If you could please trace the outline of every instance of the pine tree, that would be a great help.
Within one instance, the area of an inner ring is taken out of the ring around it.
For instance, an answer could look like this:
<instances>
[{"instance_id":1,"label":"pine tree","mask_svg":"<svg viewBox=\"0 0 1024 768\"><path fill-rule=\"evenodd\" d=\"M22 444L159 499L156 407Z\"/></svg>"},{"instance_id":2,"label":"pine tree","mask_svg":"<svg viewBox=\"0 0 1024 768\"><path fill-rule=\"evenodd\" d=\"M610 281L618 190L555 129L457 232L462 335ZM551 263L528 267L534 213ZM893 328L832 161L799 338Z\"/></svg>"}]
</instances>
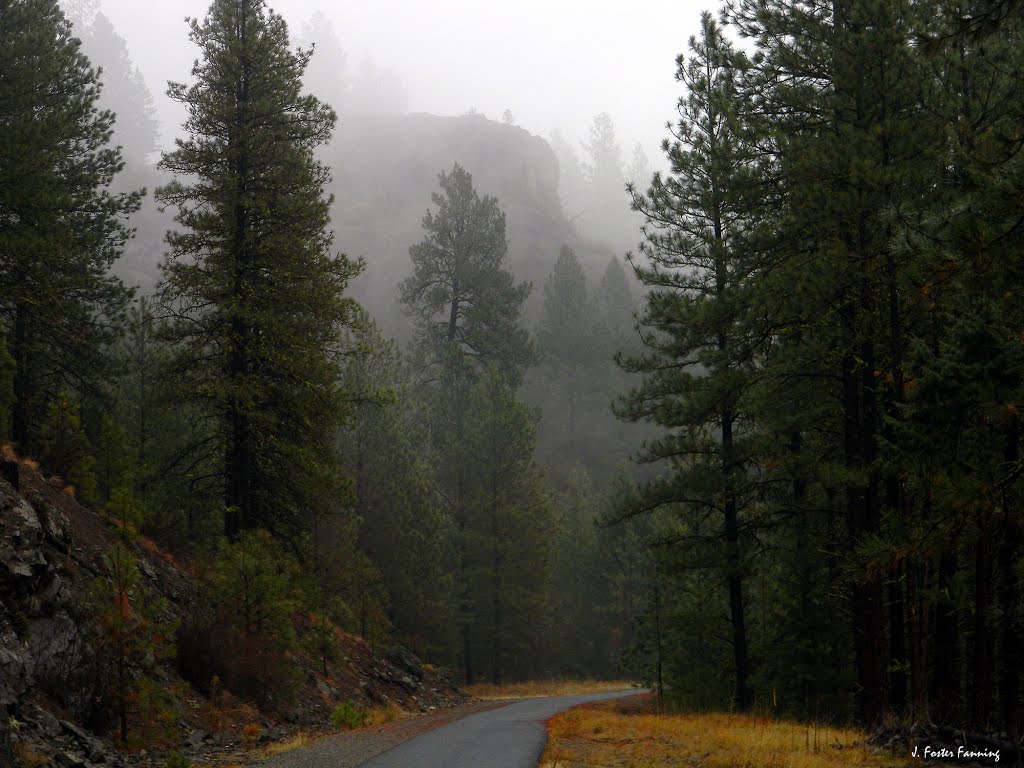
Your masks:
<instances>
[{"instance_id":1,"label":"pine tree","mask_svg":"<svg viewBox=\"0 0 1024 768\"><path fill-rule=\"evenodd\" d=\"M636 348L638 339L635 330L635 321L636 303L630 286L630 282L619 258L614 256L607 265L602 275L598 290L598 305L603 317L609 352L613 354L619 351L631 351Z\"/></svg>"},{"instance_id":2,"label":"pine tree","mask_svg":"<svg viewBox=\"0 0 1024 768\"><path fill-rule=\"evenodd\" d=\"M615 250L626 247L633 239L631 233L635 228L635 218L630 214L629 199L625 192L625 179L621 148L617 142L614 125L608 113L599 113L594 119L590 129L588 140L583 145L588 159L582 164L587 184L585 192L585 215L581 220L581 230L586 237L606 243Z\"/></svg>"},{"instance_id":3,"label":"pine tree","mask_svg":"<svg viewBox=\"0 0 1024 768\"><path fill-rule=\"evenodd\" d=\"M431 195L438 212L428 211L422 222L427 238L409 249L415 273L401 284L401 300L415 320L417 346L423 359L422 364L427 376L449 355L456 354L472 360L480 371L494 362L510 382L518 382L524 369L532 362L533 352L528 332L518 326L522 303L530 293L531 284L516 283L505 266L508 244L505 235L505 217L493 196L480 197L473 187L471 175L456 163L451 172L439 174L442 192Z\"/></svg>"},{"instance_id":4,"label":"pine tree","mask_svg":"<svg viewBox=\"0 0 1024 768\"><path fill-rule=\"evenodd\" d=\"M122 166L119 151L108 146L115 117L96 108L101 93L98 78L55 0L5 0L0 3L0 279L0 310L9 352L15 363L11 437L28 451L38 447L39 425L48 403L65 389L100 398L109 362L101 350L112 340L115 323L131 294L109 271L131 234L123 219L138 207L140 194L112 194L108 189Z\"/></svg>"},{"instance_id":5,"label":"pine tree","mask_svg":"<svg viewBox=\"0 0 1024 768\"><path fill-rule=\"evenodd\" d=\"M582 400L584 394L594 383L594 359L600 354L593 301L588 291L582 266L572 250L563 246L549 278L544 287L544 300L541 318L537 333L537 344L543 356L543 365L556 387L562 390L565 419L564 429L565 439L559 442L562 450L574 457L580 455L580 423L586 408ZM556 417L556 413L548 413L549 424Z\"/></svg>"},{"instance_id":6,"label":"pine tree","mask_svg":"<svg viewBox=\"0 0 1024 768\"><path fill-rule=\"evenodd\" d=\"M621 153L621 148L617 142L614 125L609 114L604 112L595 116L589 134L589 140L583 145L589 157L589 162L584 166L588 182L592 185L598 198L608 195L620 195L624 182Z\"/></svg>"},{"instance_id":7,"label":"pine tree","mask_svg":"<svg viewBox=\"0 0 1024 768\"><path fill-rule=\"evenodd\" d=\"M302 35L303 43L315 47L315 54L303 76L303 82L307 90L318 94L342 114L346 113L351 99L352 84L346 53L338 37L330 18L322 11L318 9L303 26Z\"/></svg>"},{"instance_id":8,"label":"pine tree","mask_svg":"<svg viewBox=\"0 0 1024 768\"><path fill-rule=\"evenodd\" d=\"M334 431L341 412L337 389L339 332L350 320L355 305L343 292L362 266L332 252L332 235L328 233L330 199L323 192L330 171L314 159L314 151L329 139L336 117L313 96L301 94L301 79L311 52L290 50L286 22L261 0L215 0L205 21L190 20L191 38L203 54L193 69L194 84L171 83L169 96L188 110L187 135L160 165L179 179L157 192L162 204L176 207L179 229L169 233L160 300L178 355L175 370L185 386L178 396L201 412L208 425L201 450L216 466L208 480L221 479L225 534L234 541L243 529L263 527L294 536L309 530L311 518L336 491L332 464Z\"/></svg>"},{"instance_id":9,"label":"pine tree","mask_svg":"<svg viewBox=\"0 0 1024 768\"><path fill-rule=\"evenodd\" d=\"M631 420L651 420L670 431L647 445L641 460L670 463L674 471L644 488L641 507L648 510L676 505L688 519L706 519L712 514L722 522L694 535L723 540L725 559L719 566L727 583L734 658L735 704L743 711L753 706L744 591L745 545L740 532L751 497L749 474L752 458L747 436L751 430L743 400L754 365L745 315L751 284L760 267L749 241L759 222L754 200L758 190L758 165L745 137L744 116L750 109L739 90L745 59L730 48L710 14L703 14L701 38L691 38L689 59L679 58L677 79L687 87L687 95L679 101L680 121L671 141L664 144L672 168L668 176L655 175L647 195L635 194L633 206L647 218L641 250L652 266L634 266L642 281L651 288L640 322L646 353L623 361L627 370L644 374L644 383L621 403L619 414Z\"/></svg>"},{"instance_id":10,"label":"pine tree","mask_svg":"<svg viewBox=\"0 0 1024 768\"><path fill-rule=\"evenodd\" d=\"M878 723L889 710L902 714L908 704L915 721L927 717L924 628L927 609L918 577L929 570L927 548L914 541L914 531L934 527L928 492L918 494L906 486L907 458L880 448L895 439L907 395L907 350L921 308L915 305L922 254L900 248L897 231L918 229L920 202L941 192L942 125L921 104L935 105L934 84L917 39L924 18L932 13L924 4L893 5L862 0L845 0L828 5L748 2L729 2L726 15L744 35L756 37L762 47L754 79L762 112L777 125L767 148L775 156L785 200L779 207L774 273L758 291L778 332L770 375L789 401L815 377L823 382L789 419L789 438L780 442L779 455L809 453L816 466L811 479L819 484L821 506L834 511L844 530L837 540L846 567L860 576L846 581L857 683L856 714L863 723ZM797 47L782 41L806 41ZM795 506L815 506L809 499Z\"/></svg>"},{"instance_id":11,"label":"pine tree","mask_svg":"<svg viewBox=\"0 0 1024 768\"><path fill-rule=\"evenodd\" d=\"M397 638L419 656L443 659L446 664L454 661L451 570L454 550L451 520L444 514L432 473L427 416L423 403L413 396L409 369L395 342L385 339L368 317L351 332L351 347L358 351L345 362L342 385L353 401L351 414L339 436L342 461L353 482L353 513L358 520L357 539L360 547L379 568L389 594L388 615ZM343 546L331 538L317 543L328 558ZM342 571L351 568L347 559L338 560Z\"/></svg>"},{"instance_id":12,"label":"pine tree","mask_svg":"<svg viewBox=\"0 0 1024 768\"><path fill-rule=\"evenodd\" d=\"M410 248L414 272L401 286L401 300L417 324L412 349L422 394L429 410L431 440L436 452L435 481L457 536L458 606L462 664L468 683L475 678L478 658L474 634L480 609L470 574L477 565L479 527L474 522L480 512L475 489L487 457L473 448L472 434L487 416L475 407L482 382L499 379L514 387L535 355L529 335L518 323L521 305L532 287L527 283L517 284L503 266L507 250L504 215L492 196L478 197L469 174L456 163L451 172L439 175L443 193L432 194L438 212L429 211L422 222L427 235L423 242ZM523 480L516 472L502 479L501 490ZM492 661L503 656L491 654Z\"/></svg>"},{"instance_id":13,"label":"pine tree","mask_svg":"<svg viewBox=\"0 0 1024 768\"><path fill-rule=\"evenodd\" d=\"M159 125L152 95L140 71L131 60L125 39L116 32L110 19L104 13L96 13L88 27L82 29L76 24L75 30L81 37L83 47L94 64L101 68L104 87L101 103L103 107L113 112L117 117L112 138L129 160L138 163L144 162L147 156L158 149L159 137Z\"/></svg>"},{"instance_id":14,"label":"pine tree","mask_svg":"<svg viewBox=\"0 0 1024 768\"><path fill-rule=\"evenodd\" d=\"M572 145L556 130L550 135L549 142L558 162L559 170L558 188L563 211L570 223L578 228L580 220L586 216L586 181L583 168Z\"/></svg>"},{"instance_id":15,"label":"pine tree","mask_svg":"<svg viewBox=\"0 0 1024 768\"><path fill-rule=\"evenodd\" d=\"M479 632L469 643L469 651L480 661L469 668L486 668L491 682L500 685L509 671L522 678L540 673L538 652L543 640L543 616L549 569L549 540L553 530L548 494L533 460L535 440L535 414L521 402L495 365L491 366L468 393L465 440L473 462L466 477L465 516L458 532L464 561L462 577L466 579L463 622Z\"/></svg>"}]
</instances>

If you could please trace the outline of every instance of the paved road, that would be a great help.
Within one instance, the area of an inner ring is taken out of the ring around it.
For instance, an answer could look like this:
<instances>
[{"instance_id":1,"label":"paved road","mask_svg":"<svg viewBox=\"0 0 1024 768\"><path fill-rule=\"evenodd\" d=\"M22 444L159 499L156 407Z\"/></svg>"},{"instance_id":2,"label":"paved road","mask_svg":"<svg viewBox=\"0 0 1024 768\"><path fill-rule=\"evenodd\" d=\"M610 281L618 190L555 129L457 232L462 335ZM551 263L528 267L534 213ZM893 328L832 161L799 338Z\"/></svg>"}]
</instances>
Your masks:
<instances>
[{"instance_id":1,"label":"paved road","mask_svg":"<svg viewBox=\"0 0 1024 768\"><path fill-rule=\"evenodd\" d=\"M521 700L496 709L471 715L452 723L414 738L362 764L359 768L535 768L544 746L546 735L543 721L555 714L582 703L631 695L643 692L635 690L617 692Z\"/></svg>"}]
</instances>

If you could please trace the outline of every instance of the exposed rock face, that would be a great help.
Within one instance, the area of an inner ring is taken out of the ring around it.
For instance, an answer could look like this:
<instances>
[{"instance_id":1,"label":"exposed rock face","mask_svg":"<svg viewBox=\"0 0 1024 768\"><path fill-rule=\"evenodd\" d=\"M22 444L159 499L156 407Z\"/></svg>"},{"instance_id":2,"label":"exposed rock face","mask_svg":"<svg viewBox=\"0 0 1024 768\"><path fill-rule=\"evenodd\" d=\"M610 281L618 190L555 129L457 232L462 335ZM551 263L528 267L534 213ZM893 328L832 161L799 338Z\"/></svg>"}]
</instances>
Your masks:
<instances>
[{"instance_id":1,"label":"exposed rock face","mask_svg":"<svg viewBox=\"0 0 1024 768\"><path fill-rule=\"evenodd\" d=\"M46 505L39 504L44 511L42 516L5 480L0 480L0 708L11 707L33 683L39 659L31 642L30 623L34 617L55 613L58 606L68 598L61 578L47 556L47 549L52 549L55 545L66 548L69 539L67 520L57 511Z\"/></svg>"},{"instance_id":2,"label":"exposed rock face","mask_svg":"<svg viewBox=\"0 0 1024 768\"><path fill-rule=\"evenodd\" d=\"M111 766L124 764L121 757L107 744L68 721L58 721L52 714L25 700L25 693L45 680L55 684L71 679L70 673L80 662L86 640L74 618L76 606L64 567L72 546L71 527L65 515L38 492L29 492L26 500L9 480L13 477L20 482L25 473L4 471L0 480L0 722L0 766L4 765L5 752L10 746L9 719L17 724L17 737L39 754L48 755L52 765L89 767L100 763ZM71 702L76 692L66 690L67 701Z\"/></svg>"},{"instance_id":3,"label":"exposed rock face","mask_svg":"<svg viewBox=\"0 0 1024 768\"><path fill-rule=\"evenodd\" d=\"M416 680L422 680L425 672L422 662L413 653L403 646L393 646L385 652L384 657L395 666L402 670Z\"/></svg>"}]
</instances>

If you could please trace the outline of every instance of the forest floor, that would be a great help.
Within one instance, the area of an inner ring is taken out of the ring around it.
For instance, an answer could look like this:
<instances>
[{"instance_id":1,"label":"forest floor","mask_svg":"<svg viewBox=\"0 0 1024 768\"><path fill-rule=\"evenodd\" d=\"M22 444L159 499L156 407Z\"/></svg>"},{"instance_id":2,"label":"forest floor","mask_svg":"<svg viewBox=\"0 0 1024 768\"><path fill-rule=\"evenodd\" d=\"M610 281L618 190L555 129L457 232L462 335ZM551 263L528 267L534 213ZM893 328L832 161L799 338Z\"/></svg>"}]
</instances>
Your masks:
<instances>
[{"instance_id":1,"label":"forest floor","mask_svg":"<svg viewBox=\"0 0 1024 768\"><path fill-rule=\"evenodd\" d=\"M706 768L899 768L912 765L921 766L924 761L898 757L866 744L867 734L849 729L776 720L749 715L715 714L656 714L654 697L647 695L580 706L548 720L548 741L539 768L665 768L683 766Z\"/></svg>"}]
</instances>

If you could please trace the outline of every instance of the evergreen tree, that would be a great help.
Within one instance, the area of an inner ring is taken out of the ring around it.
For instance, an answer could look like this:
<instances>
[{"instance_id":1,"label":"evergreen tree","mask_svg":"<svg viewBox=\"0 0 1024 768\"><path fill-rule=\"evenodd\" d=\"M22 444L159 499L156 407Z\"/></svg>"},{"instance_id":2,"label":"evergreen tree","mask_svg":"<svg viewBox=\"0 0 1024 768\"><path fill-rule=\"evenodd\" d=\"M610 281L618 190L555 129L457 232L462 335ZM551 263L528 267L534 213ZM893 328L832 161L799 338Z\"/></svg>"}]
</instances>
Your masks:
<instances>
[{"instance_id":1,"label":"evergreen tree","mask_svg":"<svg viewBox=\"0 0 1024 768\"><path fill-rule=\"evenodd\" d=\"M466 579L463 622L479 632L470 642L470 652L478 657L469 669L486 669L492 682L500 685L509 673L521 678L541 673L539 650L545 643L544 611L550 559L548 544L553 529L548 495L533 459L535 414L519 400L496 366L492 365L469 392L465 436L468 454L475 459L467 476L464 518L458 532L464 559L462 577Z\"/></svg>"},{"instance_id":2,"label":"evergreen tree","mask_svg":"<svg viewBox=\"0 0 1024 768\"><path fill-rule=\"evenodd\" d=\"M907 466L883 461L880 444L891 439L906 397L906 349L914 315L915 274L922 266L917 254L898 252L894 233L905 224L913 228L919 201L935 193L943 128L920 105L934 96L915 37L928 10L921 4L899 6L855 0L825 6L800 3L798 12L788 3L730 3L726 13L743 34L757 37L763 49L754 79L763 113L774 119L778 175L787 199L779 209L777 270L761 287L783 341L773 374L798 383L817 376L836 385L815 387L814 398L789 420L791 437L781 445L817 446L819 475L831 493L825 504L843 519L845 565L863 575L847 583L857 679L856 715L865 723L877 723L890 708L900 713L909 702L917 718L924 717L922 646L909 639L921 630L922 606L903 606L920 567L911 543L902 534L925 520L927 503L907 492L902 479ZM883 558L870 546L880 538L895 544ZM790 38L815 42L795 47L782 42ZM910 667L911 689L908 703L905 670Z\"/></svg>"},{"instance_id":3,"label":"evergreen tree","mask_svg":"<svg viewBox=\"0 0 1024 768\"><path fill-rule=\"evenodd\" d=\"M708 520L712 515L722 522L694 532L695 537L724 541L724 562L719 564L727 586L734 657L735 703L743 711L753 706L744 587L746 545L740 535L751 500L751 450L748 445L749 415L742 403L754 365L745 316L752 280L760 268L749 237L758 227L757 210L753 203L758 181L756 159L744 137L744 116L751 106L743 101L739 85L745 60L730 48L710 14L703 14L701 36L690 40L691 58L679 57L677 78L689 91L679 102L680 123L665 146L672 170L668 176L655 175L647 195L635 194L633 206L647 218L641 250L652 266L634 266L643 283L651 287L640 323L647 352L642 356L624 359L625 369L644 374L644 383L621 403L619 414L631 420L651 420L670 431L645 446L642 461L669 463L673 472L644 487L640 509L676 506L689 519Z\"/></svg>"},{"instance_id":4,"label":"evergreen tree","mask_svg":"<svg viewBox=\"0 0 1024 768\"><path fill-rule=\"evenodd\" d=\"M606 112L595 117L591 126L588 139L583 145L587 157L582 166L587 184L585 202L586 215L581 218L581 228L585 236L607 244L617 251L632 243L636 222L630 211L629 199L625 192L625 178L621 148L618 144L612 119Z\"/></svg>"},{"instance_id":5,"label":"evergreen tree","mask_svg":"<svg viewBox=\"0 0 1024 768\"><path fill-rule=\"evenodd\" d=\"M642 188L651 178L652 170L649 159L643 149L642 144L638 143L634 145L632 157L629 165L626 171L626 177L627 181Z\"/></svg>"},{"instance_id":6,"label":"evergreen tree","mask_svg":"<svg viewBox=\"0 0 1024 768\"><path fill-rule=\"evenodd\" d=\"M611 354L620 351L631 351L636 349L639 340L635 332L635 322L636 302L633 296L629 279L618 257L613 257L607 265L602 275L597 295L599 308L603 316L608 348Z\"/></svg>"},{"instance_id":7,"label":"evergreen tree","mask_svg":"<svg viewBox=\"0 0 1024 768\"><path fill-rule=\"evenodd\" d=\"M179 179L157 191L162 204L176 207L179 229L167 234L169 248L159 299L169 323L168 337L177 347L176 372L184 386L178 397L198 410L208 425L200 452L217 467L208 480L221 479L225 534L234 541L243 529L262 527L294 536L309 530L312 518L340 491L332 465L334 430L342 411L337 388L339 331L351 320L354 304L343 292L362 266L332 252L332 236L328 232L330 199L322 192L330 172L314 159L314 151L329 139L336 115L314 97L301 93L301 79L311 53L290 50L285 19L266 8L264 0L215 0L205 21L190 20L191 38L203 54L193 69L194 84L171 83L168 95L188 109L187 136L160 164Z\"/></svg>"},{"instance_id":8,"label":"evergreen tree","mask_svg":"<svg viewBox=\"0 0 1024 768\"><path fill-rule=\"evenodd\" d=\"M521 305L531 291L530 283L516 283L505 267L508 244L505 235L505 217L494 197L486 196L481 199L473 187L471 175L456 163L451 172L439 174L442 192L431 195L438 212L429 211L422 221L427 235L423 242L410 248L414 273L401 284L401 300L414 319L416 326L416 343L427 377L447 355L456 354L473 361L481 371L494 362L509 381L518 382L524 369L532 362L533 354L528 332L518 326Z\"/></svg>"},{"instance_id":9,"label":"evergreen tree","mask_svg":"<svg viewBox=\"0 0 1024 768\"><path fill-rule=\"evenodd\" d=\"M602 611L608 607L607 587L610 574L604 570L605 563L598 548L596 524L599 500L594 493L585 470L578 465L569 475L566 490L554 499L554 534L552 538L552 565L550 610L551 618L551 667L564 675L577 678L598 674L611 674L615 671L613 662L608 658L608 648L612 627L606 624Z\"/></svg>"},{"instance_id":10,"label":"evergreen tree","mask_svg":"<svg viewBox=\"0 0 1024 768\"><path fill-rule=\"evenodd\" d=\"M594 118L589 135L589 140L583 145L589 157L589 162L584 165L587 179L595 190L595 195L601 197L608 195L620 195L624 184L621 154L621 148L617 142L614 126L609 113L600 113Z\"/></svg>"},{"instance_id":11,"label":"evergreen tree","mask_svg":"<svg viewBox=\"0 0 1024 768\"><path fill-rule=\"evenodd\" d=\"M550 276L544 287L544 302L537 337L538 346L543 355L543 364L552 378L564 386L565 440L562 446L570 456L578 456L580 452L580 423L585 407L581 400L584 394L594 383L593 368L595 353L599 355L593 303L588 291L582 267L571 248L563 246ZM556 413L549 413L549 420L555 418Z\"/></svg>"},{"instance_id":12,"label":"evergreen tree","mask_svg":"<svg viewBox=\"0 0 1024 768\"><path fill-rule=\"evenodd\" d=\"M530 290L530 284L515 284L510 273L503 268L507 247L504 216L493 197L480 198L473 188L471 176L456 163L451 173L439 176L443 192L432 195L438 213L429 211L422 222L427 235L423 242L410 248L414 272L401 286L401 300L417 324L412 350L424 400L428 403L432 444L436 452L435 483L456 533L459 625L462 664L468 683L474 680L479 659L475 630L479 628L481 608L471 574L479 565L478 556L489 539L481 539L479 485L489 454L473 444L472 436L492 418L478 406L482 387L501 402L499 380L506 386L517 384L534 354L528 332L518 326L520 307ZM492 493L503 494L524 481L522 465L514 465L492 480ZM499 671L504 650L488 655ZM526 439L532 457L532 429Z\"/></svg>"},{"instance_id":13,"label":"evergreen tree","mask_svg":"<svg viewBox=\"0 0 1024 768\"><path fill-rule=\"evenodd\" d=\"M133 163L143 163L147 156L158 149L159 127L152 95L141 73L131 60L125 40L116 32L110 19L104 13L97 13L90 24L81 29L77 23L75 31L81 36L83 47L93 63L101 69L104 86L100 104L117 116L111 139Z\"/></svg>"},{"instance_id":14,"label":"evergreen tree","mask_svg":"<svg viewBox=\"0 0 1024 768\"><path fill-rule=\"evenodd\" d=\"M92 68L55 0L6 0L0 4L0 184L0 310L9 353L15 362L11 437L27 451L39 447L39 427L48 404L65 388L98 399L110 363L101 350L113 337L117 318L129 299L129 290L108 272L131 234L123 219L138 207L139 194L112 194L108 189L122 166L119 151L109 147L114 115L96 108L101 94L97 72Z\"/></svg>"},{"instance_id":15,"label":"evergreen tree","mask_svg":"<svg viewBox=\"0 0 1024 768\"><path fill-rule=\"evenodd\" d=\"M413 396L409 369L395 343L385 339L368 317L352 331L350 346L357 351L344 366L342 385L351 400L352 413L340 433L341 458L352 481L354 515L358 523L357 537L359 546L379 568L389 596L387 613L397 638L419 655L454 662L451 597L454 544L450 522L440 503L431 471L427 417L423 403ZM318 543L326 552L340 549L342 544L330 538ZM351 565L344 561L338 565L347 570Z\"/></svg>"},{"instance_id":16,"label":"evergreen tree","mask_svg":"<svg viewBox=\"0 0 1024 768\"><path fill-rule=\"evenodd\" d=\"M552 132L549 142L558 162L559 170L558 190L563 210L570 223L578 227L578 220L586 214L586 181L582 166L572 145L557 130Z\"/></svg>"},{"instance_id":17,"label":"evergreen tree","mask_svg":"<svg viewBox=\"0 0 1024 768\"><path fill-rule=\"evenodd\" d=\"M303 76L304 87L309 91L318 94L342 114L346 114L351 98L352 83L347 60L347 56L330 19L322 10L317 10L304 25L302 35L304 43L315 47L315 52Z\"/></svg>"},{"instance_id":18,"label":"evergreen tree","mask_svg":"<svg viewBox=\"0 0 1024 768\"><path fill-rule=\"evenodd\" d=\"M72 400L69 395L62 393L49 405L47 416L41 425L39 449L41 462L50 471L58 475L73 486L80 497L91 503L97 502L96 489L95 461L91 444L83 428L80 405Z\"/></svg>"},{"instance_id":19,"label":"evergreen tree","mask_svg":"<svg viewBox=\"0 0 1024 768\"><path fill-rule=\"evenodd\" d=\"M6 441L9 435L10 409L14 402L14 390L13 386L15 370L15 362L8 352L5 335L0 334L0 442Z\"/></svg>"}]
</instances>

